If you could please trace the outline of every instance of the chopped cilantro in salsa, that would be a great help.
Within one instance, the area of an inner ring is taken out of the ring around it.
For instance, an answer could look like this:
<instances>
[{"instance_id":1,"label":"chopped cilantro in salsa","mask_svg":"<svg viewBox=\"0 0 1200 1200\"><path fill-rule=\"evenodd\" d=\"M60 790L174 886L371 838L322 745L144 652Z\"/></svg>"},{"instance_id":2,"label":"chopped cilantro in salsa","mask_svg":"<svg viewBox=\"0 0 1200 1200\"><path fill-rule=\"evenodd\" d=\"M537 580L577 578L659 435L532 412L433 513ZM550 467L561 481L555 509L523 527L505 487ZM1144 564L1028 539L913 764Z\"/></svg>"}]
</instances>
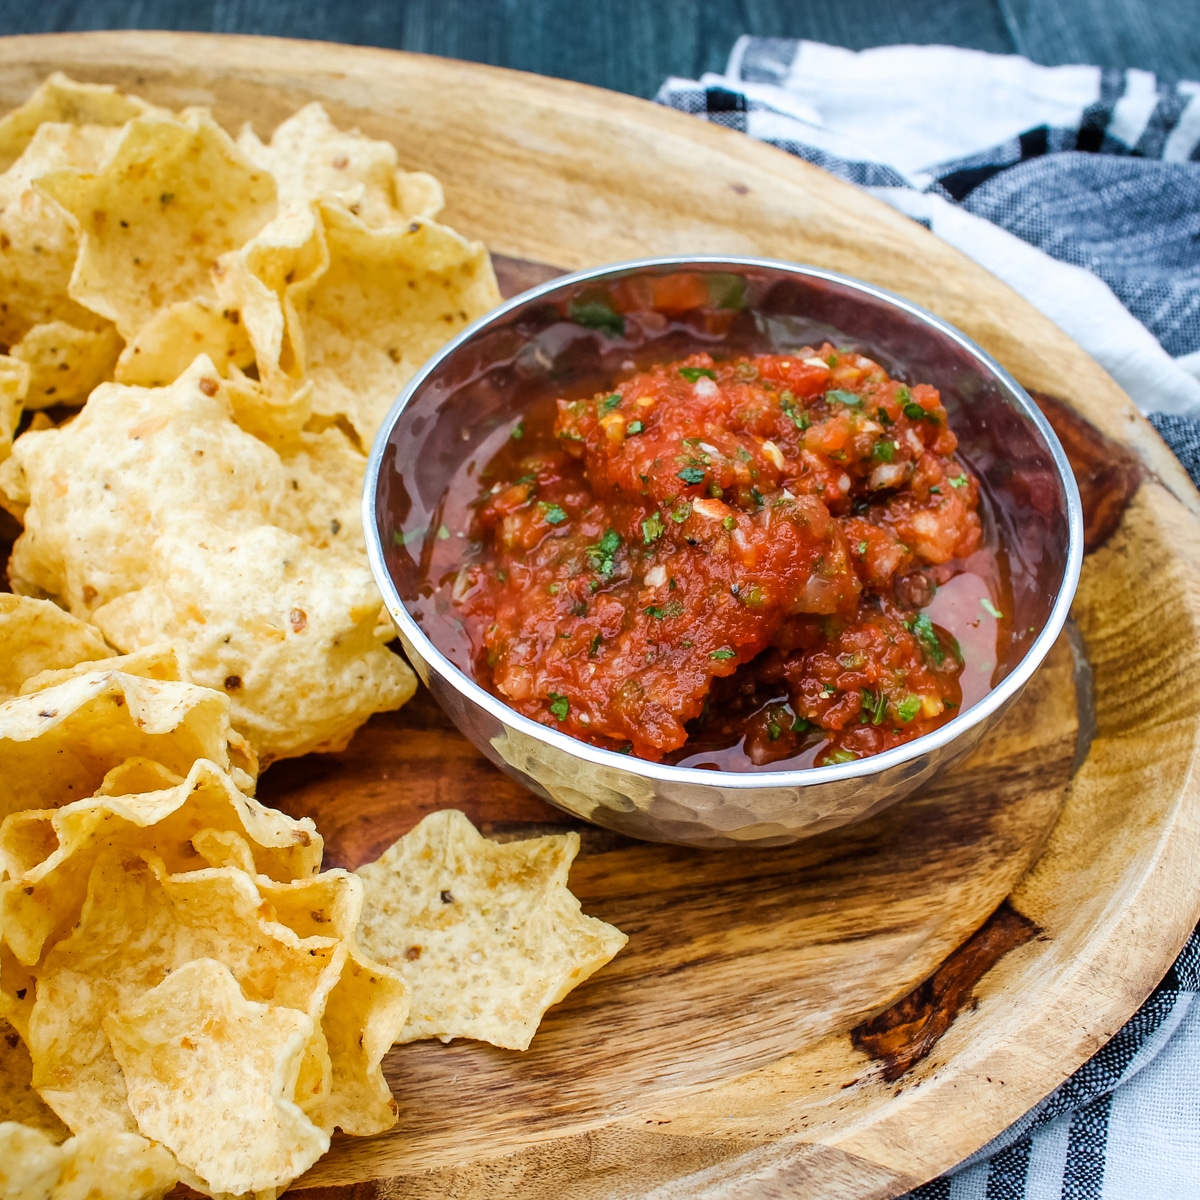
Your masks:
<instances>
[{"instance_id":1,"label":"chopped cilantro in salsa","mask_svg":"<svg viewBox=\"0 0 1200 1200\"><path fill-rule=\"evenodd\" d=\"M610 527L596 544L587 547L586 551L589 563L594 571L604 579L610 578L615 570L615 556L621 546L621 537Z\"/></svg>"},{"instance_id":2,"label":"chopped cilantro in salsa","mask_svg":"<svg viewBox=\"0 0 1200 1200\"><path fill-rule=\"evenodd\" d=\"M665 528L661 515L656 510L641 523L643 538L643 544L649 546L663 536Z\"/></svg>"}]
</instances>

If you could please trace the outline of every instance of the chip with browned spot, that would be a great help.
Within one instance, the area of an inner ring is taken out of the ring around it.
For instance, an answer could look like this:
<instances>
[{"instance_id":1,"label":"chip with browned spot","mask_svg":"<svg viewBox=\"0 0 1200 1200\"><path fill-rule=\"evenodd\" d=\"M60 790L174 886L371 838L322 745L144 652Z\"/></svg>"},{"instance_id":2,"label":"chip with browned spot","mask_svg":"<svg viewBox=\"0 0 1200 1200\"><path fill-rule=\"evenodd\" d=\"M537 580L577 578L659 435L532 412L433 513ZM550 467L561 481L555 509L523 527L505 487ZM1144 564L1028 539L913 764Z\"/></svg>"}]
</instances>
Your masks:
<instances>
[{"instance_id":1,"label":"chip with browned spot","mask_svg":"<svg viewBox=\"0 0 1200 1200\"><path fill-rule=\"evenodd\" d=\"M611 959L628 940L617 928L585 915L567 886L568 871L580 844L575 832L503 844L484 839L461 811L445 810L430 814L374 862L357 870L366 887L360 939L368 954L396 968L412 989L411 1013L400 1040L473 1038L511 1049L527 1049L545 1011Z\"/></svg>"}]
</instances>

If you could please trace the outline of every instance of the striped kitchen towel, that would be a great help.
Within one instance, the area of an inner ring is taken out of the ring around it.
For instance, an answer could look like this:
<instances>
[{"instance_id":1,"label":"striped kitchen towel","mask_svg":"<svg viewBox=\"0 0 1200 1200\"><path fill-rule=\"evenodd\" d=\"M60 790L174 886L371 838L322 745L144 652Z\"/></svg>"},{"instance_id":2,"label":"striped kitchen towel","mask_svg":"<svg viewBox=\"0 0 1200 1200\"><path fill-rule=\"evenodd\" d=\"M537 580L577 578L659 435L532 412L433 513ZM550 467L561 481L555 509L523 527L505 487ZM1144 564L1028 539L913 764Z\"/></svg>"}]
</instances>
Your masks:
<instances>
[{"instance_id":1,"label":"striped kitchen towel","mask_svg":"<svg viewBox=\"0 0 1200 1200\"><path fill-rule=\"evenodd\" d=\"M1200 486L1200 83L1158 81L1151 73L1080 66L1045 68L1021 58L939 46L896 46L857 52L804 41L743 37L733 50L726 72L696 81L668 79L658 102L764 140L857 184L925 225L1009 283L1099 360L1142 408ZM910 1193L918 1200L1200 1200L1200 935L1198 930L1166 978L1136 1015L1089 1063L1001 1136L949 1174Z\"/></svg>"}]
</instances>

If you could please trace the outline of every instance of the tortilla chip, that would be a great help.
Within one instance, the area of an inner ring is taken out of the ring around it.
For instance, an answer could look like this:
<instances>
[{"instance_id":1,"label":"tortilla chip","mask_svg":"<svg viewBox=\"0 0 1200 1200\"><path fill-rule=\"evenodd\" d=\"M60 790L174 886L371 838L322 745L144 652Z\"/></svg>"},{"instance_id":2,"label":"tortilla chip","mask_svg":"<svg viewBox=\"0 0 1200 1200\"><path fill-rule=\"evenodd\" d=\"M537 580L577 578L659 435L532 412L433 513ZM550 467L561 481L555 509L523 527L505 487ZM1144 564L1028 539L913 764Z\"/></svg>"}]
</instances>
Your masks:
<instances>
[{"instance_id":1,"label":"tortilla chip","mask_svg":"<svg viewBox=\"0 0 1200 1200\"><path fill-rule=\"evenodd\" d=\"M106 1132L97 1134L86 1133L70 1139L63 1148L68 1154L67 1164L50 1200L158 1200L173 1188L180 1176L178 1163L167 1149L136 1134L125 1133L111 1134Z\"/></svg>"},{"instance_id":2,"label":"tortilla chip","mask_svg":"<svg viewBox=\"0 0 1200 1200\"><path fill-rule=\"evenodd\" d=\"M36 993L36 981L29 968L20 962L10 948L0 940L0 1018L8 1022L27 1043L28 1037L29 1021Z\"/></svg>"},{"instance_id":3,"label":"tortilla chip","mask_svg":"<svg viewBox=\"0 0 1200 1200\"><path fill-rule=\"evenodd\" d=\"M19 522L23 522L25 513L29 500L29 490L28 481L21 464L13 459L11 455L6 458L0 458L0 506L12 514Z\"/></svg>"},{"instance_id":4,"label":"tortilla chip","mask_svg":"<svg viewBox=\"0 0 1200 1200\"><path fill-rule=\"evenodd\" d=\"M430 220L435 219L445 206L444 192L440 181L434 176L424 172L397 170L394 178L395 206L409 220L419 218Z\"/></svg>"},{"instance_id":5,"label":"tortilla chip","mask_svg":"<svg viewBox=\"0 0 1200 1200\"><path fill-rule=\"evenodd\" d=\"M369 445L383 418L405 384L426 359L466 325L499 303L500 296L486 248L433 221L417 219L402 228L373 229L340 205L319 202L330 261L328 270L309 283L295 299L298 324L292 338L302 352L303 373L315 384L314 412L332 417L346 416L364 445Z\"/></svg>"},{"instance_id":6,"label":"tortilla chip","mask_svg":"<svg viewBox=\"0 0 1200 1200\"><path fill-rule=\"evenodd\" d=\"M269 519L284 493L284 473L277 454L233 424L224 385L209 360L201 355L178 380L165 389L145 389L108 384L96 389L82 413L66 427L23 435L17 441L0 486L19 488L26 495L25 531L13 548L8 574L16 592L54 596L78 616L85 617L110 600L140 586L150 578L148 544L163 529L182 517L225 526L257 525Z\"/></svg>"},{"instance_id":7,"label":"tortilla chip","mask_svg":"<svg viewBox=\"0 0 1200 1200\"><path fill-rule=\"evenodd\" d=\"M16 1030L6 1021L0 1019L0 1128L9 1123L15 1123L40 1130L56 1143L65 1139L69 1132L55 1114L40 1098L32 1086L32 1061L23 1041ZM3 1169L4 1155L0 1151L0 1173ZM0 1183L0 1196L8 1196Z\"/></svg>"},{"instance_id":8,"label":"tortilla chip","mask_svg":"<svg viewBox=\"0 0 1200 1200\"><path fill-rule=\"evenodd\" d=\"M36 180L53 170L66 168L92 172L111 151L120 137L121 127L94 124L76 125L63 122L47 122L40 125L23 149L21 154L0 176L0 208L9 205L31 189ZM56 206L57 215L69 221Z\"/></svg>"},{"instance_id":9,"label":"tortilla chip","mask_svg":"<svg viewBox=\"0 0 1200 1200\"><path fill-rule=\"evenodd\" d=\"M264 765L275 759L341 748L372 713L400 707L415 691L415 678L405 662L377 642L374 632L380 601L369 571L316 550L286 531L266 525L240 533L196 527L158 537L145 555L142 568L150 583L99 608L92 618L111 643L124 650L163 641L174 641L186 648L188 678L226 693L231 700L235 727L248 738Z\"/></svg>"},{"instance_id":10,"label":"tortilla chip","mask_svg":"<svg viewBox=\"0 0 1200 1200\"><path fill-rule=\"evenodd\" d=\"M276 127L268 146L263 144L249 127L242 130L237 142L250 161L271 172L277 182L281 207L305 205L316 199L335 201L373 227L404 223L416 216L433 217L443 205L440 185L428 175L399 171L397 152L391 143L366 137L356 129L344 131L335 127L321 104L314 101Z\"/></svg>"},{"instance_id":11,"label":"tortilla chip","mask_svg":"<svg viewBox=\"0 0 1200 1200\"><path fill-rule=\"evenodd\" d=\"M245 837L235 831L203 828L190 839L190 845L207 866L215 868L233 867L252 875L256 872L252 851Z\"/></svg>"},{"instance_id":12,"label":"tortilla chip","mask_svg":"<svg viewBox=\"0 0 1200 1200\"><path fill-rule=\"evenodd\" d=\"M0 1195L7 1200L50 1200L64 1167L65 1155L53 1139L41 1130L10 1121L0 1122Z\"/></svg>"},{"instance_id":13,"label":"tortilla chip","mask_svg":"<svg viewBox=\"0 0 1200 1200\"><path fill-rule=\"evenodd\" d=\"M88 631L103 648L104 653L93 655L94 659L105 659L102 665L83 659L76 665L55 669L47 669L28 677L19 689L19 694L24 695L43 690L84 674L90 674L101 669L115 671L141 678L163 681L183 681L177 648L168 643L152 646L128 655L118 655L103 643L92 626L76 621L80 628ZM48 604L20 596L19 601L25 604Z\"/></svg>"},{"instance_id":14,"label":"tortilla chip","mask_svg":"<svg viewBox=\"0 0 1200 1200\"><path fill-rule=\"evenodd\" d=\"M238 426L278 451L283 446L297 440L299 433L315 431L311 403L312 387L308 381L297 383L280 378L267 385L243 373L236 366L231 368L228 380L228 391L233 419Z\"/></svg>"},{"instance_id":15,"label":"tortilla chip","mask_svg":"<svg viewBox=\"0 0 1200 1200\"><path fill-rule=\"evenodd\" d=\"M314 1023L319 1019L306 1012L315 995L323 1003L342 943L332 938L301 938L262 912L263 901L252 877L240 871L207 869L171 876L158 856L113 848L100 853L90 874L86 901L72 934L49 949L37 970L37 994L29 1022L27 1040L34 1066L33 1082L45 1100L75 1132L91 1128L130 1129L133 1123L126 1104L126 1086L103 1028L104 1017L122 1009L186 964L200 958L214 958L230 968L249 1000L295 1009Z\"/></svg>"},{"instance_id":16,"label":"tortilla chip","mask_svg":"<svg viewBox=\"0 0 1200 1200\"><path fill-rule=\"evenodd\" d=\"M4 300L4 307L0 309L0 343L11 347L17 344L36 326L76 316L102 324L70 299L68 291L71 275L78 252L78 237L68 218L50 201L30 189L0 210L0 295Z\"/></svg>"},{"instance_id":17,"label":"tortilla chip","mask_svg":"<svg viewBox=\"0 0 1200 1200\"><path fill-rule=\"evenodd\" d=\"M356 1135L375 1134L393 1126L397 1110L382 1072L382 1058L398 1038L407 1018L409 992L398 972L368 959L354 941L363 903L363 886L355 874L333 869L307 880L274 882L258 877L257 886L273 917L302 938L333 937L342 941L342 950L329 966L324 997L314 994L307 1011L319 1021L329 1074L329 1085L314 1095L314 1102L303 1104L314 1121L327 1131L339 1128Z\"/></svg>"},{"instance_id":18,"label":"tortilla chip","mask_svg":"<svg viewBox=\"0 0 1200 1200\"><path fill-rule=\"evenodd\" d=\"M13 437L19 423L29 385L29 371L25 364L11 357L0 356L0 462L7 458L11 452Z\"/></svg>"},{"instance_id":19,"label":"tortilla chip","mask_svg":"<svg viewBox=\"0 0 1200 1200\"><path fill-rule=\"evenodd\" d=\"M0 171L7 171L22 154L41 126L47 123L118 127L139 116L152 112L163 112L135 96L124 94L111 86L79 83L56 71L40 85L25 103L8 113L0 122Z\"/></svg>"},{"instance_id":20,"label":"tortilla chip","mask_svg":"<svg viewBox=\"0 0 1200 1200\"><path fill-rule=\"evenodd\" d=\"M57 1144L59 1139L38 1128L13 1122L0 1122L0 1195L6 1200L157 1200L173 1187L179 1176L171 1153L136 1134L85 1135Z\"/></svg>"},{"instance_id":21,"label":"tortilla chip","mask_svg":"<svg viewBox=\"0 0 1200 1200\"><path fill-rule=\"evenodd\" d=\"M103 1018L197 958L214 958L228 966L248 999L302 1011L312 1023L297 1075L295 1101L328 1134L336 1125L358 1133L376 1133L394 1123L395 1109L379 1064L402 1027L407 1010L407 989L397 973L366 959L353 944L352 931L361 899L361 883L346 872L333 872L305 881L278 884L233 868L169 875L157 856L108 848L96 858L82 915L70 937L54 946L38 969L37 1001L29 1025L39 1088L69 1124L100 1128L127 1128L121 1071L97 1030ZM311 928L336 935L307 934Z\"/></svg>"},{"instance_id":22,"label":"tortilla chip","mask_svg":"<svg viewBox=\"0 0 1200 1200\"><path fill-rule=\"evenodd\" d=\"M12 356L29 366L30 380L25 405L28 409L37 410L54 405L81 405L99 384L111 378L123 344L115 329L107 324L99 330L80 328L66 322L56 320L33 326L12 349Z\"/></svg>"},{"instance_id":23,"label":"tortilla chip","mask_svg":"<svg viewBox=\"0 0 1200 1200\"><path fill-rule=\"evenodd\" d=\"M106 773L96 795L107 797L129 796L172 789L183 783L183 778L156 761L135 755ZM47 810L40 810L37 815L42 816Z\"/></svg>"},{"instance_id":24,"label":"tortilla chip","mask_svg":"<svg viewBox=\"0 0 1200 1200\"><path fill-rule=\"evenodd\" d=\"M410 991L398 972L370 959L351 941L338 979L323 1010L322 1026L332 1067L330 1091L312 1111L313 1119L324 1129L340 1128L349 1134L364 1136L382 1132L395 1124L397 1107L382 1071L382 1059L392 1045L399 1041L409 1013Z\"/></svg>"},{"instance_id":25,"label":"tortilla chip","mask_svg":"<svg viewBox=\"0 0 1200 1200\"><path fill-rule=\"evenodd\" d=\"M69 286L79 248L79 235L74 219L54 202L41 195L34 187L35 181L52 172L64 169L93 170L119 136L119 130L96 126L77 127L67 124L40 125L18 159L0 178L0 323L0 342L11 347L26 336L34 326L62 321L82 330L97 331L109 324L70 299Z\"/></svg>"},{"instance_id":26,"label":"tortilla chip","mask_svg":"<svg viewBox=\"0 0 1200 1200\"><path fill-rule=\"evenodd\" d=\"M327 1131L338 1127L357 1136L377 1133L394 1125L396 1107L382 1073L382 1058L399 1037L410 1007L408 990L398 972L368 959L354 940L363 904L363 885L355 874L333 869L306 881L272 882L259 878L257 884L264 902L270 905L272 916L301 937L336 937L344 943L345 954L331 970L327 998L319 1007L310 1002L309 1014L319 1018L331 1068L331 1084L309 1113Z\"/></svg>"},{"instance_id":27,"label":"tortilla chip","mask_svg":"<svg viewBox=\"0 0 1200 1200\"><path fill-rule=\"evenodd\" d=\"M186 682L186 672L181 665L178 648L170 643L162 643L103 660L103 669L150 680ZM231 727L226 735L231 772L236 786L249 796L254 794L259 768L257 756L247 740ZM159 764L150 764L159 783L155 786L133 786L129 778L117 778L132 769L135 775L141 770L136 764L143 761L135 758L110 770L105 776L99 790L106 795L119 795L171 786L181 780ZM89 661L67 668L44 671L27 679L21 686L19 694L25 695L48 688L97 669L97 664Z\"/></svg>"},{"instance_id":28,"label":"tortilla chip","mask_svg":"<svg viewBox=\"0 0 1200 1200\"><path fill-rule=\"evenodd\" d=\"M443 810L429 815L376 861L357 870L366 888L359 938L367 954L396 969L412 990L411 1012L400 1040L471 1037L510 1049L527 1049L544 1012L615 955L628 940L618 929L581 913L580 904L567 888L568 869L579 848L578 834L570 833L499 845L482 837L461 811Z\"/></svg>"},{"instance_id":29,"label":"tortilla chip","mask_svg":"<svg viewBox=\"0 0 1200 1200\"><path fill-rule=\"evenodd\" d=\"M150 680L103 669L96 670L35 693L9 699L0 705L0 819L23 810L57 808L94 794L112 768L135 756L153 759L178 775L185 777L198 759L207 759L224 771L236 771L229 747L230 707L224 694L188 683Z\"/></svg>"},{"instance_id":30,"label":"tortilla chip","mask_svg":"<svg viewBox=\"0 0 1200 1200\"><path fill-rule=\"evenodd\" d=\"M304 1171L329 1147L329 1137L306 1117L294 1100L304 1050L313 1032L313 1021L304 1012L247 1000L229 968L217 960L204 958L182 965L151 991L124 1003L118 1012L105 1019L105 1027L126 1081L129 1104L141 1132L168 1147L182 1163L216 1191L237 1194L285 1185Z\"/></svg>"},{"instance_id":31,"label":"tortilla chip","mask_svg":"<svg viewBox=\"0 0 1200 1200\"><path fill-rule=\"evenodd\" d=\"M248 157L274 174L281 190L279 216L246 246L223 257L215 272L218 292L227 306L239 309L255 353L259 374L269 392L291 394L307 374L310 356L306 348L310 333L317 335L316 362L330 357L328 325L333 324L334 340L348 328L360 330L364 313L370 320L368 340L383 343L366 349L373 373L350 381L362 364L341 362L332 368L340 388L317 403L317 411L331 421L341 417L352 427L360 449L368 445L378 420L417 365L463 324L500 301L485 250L430 220L443 204L440 184L429 175L398 170L392 145L334 128L320 104L309 105L280 126L267 147L248 129L239 140ZM345 262L327 282L331 250L325 238L330 229ZM364 413L348 402L359 384L369 395ZM373 245L354 236L371 230L395 234ZM348 295L356 309L343 323L338 308ZM344 361L346 347L338 345L332 355ZM329 282L335 293L321 292ZM387 280L370 278L373 271Z\"/></svg>"},{"instance_id":32,"label":"tortilla chip","mask_svg":"<svg viewBox=\"0 0 1200 1200\"><path fill-rule=\"evenodd\" d=\"M115 654L95 628L79 620L51 602L0 592L0 644L5 648L0 660L0 702L18 695L27 680L46 672L73 668L78 664L107 659Z\"/></svg>"},{"instance_id":33,"label":"tortilla chip","mask_svg":"<svg viewBox=\"0 0 1200 1200\"><path fill-rule=\"evenodd\" d=\"M285 473L288 503L280 509L280 523L314 547L335 551L364 566L367 562L361 500L366 461L364 456L340 427L332 426L319 433L302 433L281 443L279 447Z\"/></svg>"},{"instance_id":34,"label":"tortilla chip","mask_svg":"<svg viewBox=\"0 0 1200 1200\"><path fill-rule=\"evenodd\" d=\"M219 256L251 239L275 214L275 186L269 174L249 164L225 131L204 113L196 111L179 120L163 114L148 114L129 121L109 156L93 174L63 169L41 176L35 187L75 217L82 239L69 290L74 301L115 323L123 338L130 341L159 309L179 301L215 298L209 271Z\"/></svg>"},{"instance_id":35,"label":"tortilla chip","mask_svg":"<svg viewBox=\"0 0 1200 1200\"><path fill-rule=\"evenodd\" d=\"M94 393L82 414L66 427L22 436L0 471L0 485L24 513L25 531L14 546L8 573L17 592L58 596L74 613L91 618L123 651L177 641L189 679L226 691L234 703L236 727L268 758L341 747L370 713L400 706L416 685L407 665L376 643L373 632L382 605L368 570L353 551L331 558L270 521L289 522L319 546L345 545L359 530L355 490L361 461L339 430L297 436L286 466L272 449L238 427L230 417L229 390L203 356L169 388L147 390L107 384Z\"/></svg>"},{"instance_id":36,"label":"tortilla chip","mask_svg":"<svg viewBox=\"0 0 1200 1200\"><path fill-rule=\"evenodd\" d=\"M67 935L79 918L92 868L100 855L114 849L153 852L172 874L232 863L259 878L260 889L302 880L307 887L294 890L299 902L320 910L328 887L314 884L323 844L310 819L294 820L245 796L211 762L199 761L184 779L155 792L120 795L102 794L56 810L28 811L11 815L0 827L0 861L11 877L0 884L0 903L5 939L19 962L34 967L46 946ZM130 782L134 763L151 782L156 764L144 759L123 763L124 782ZM348 936L328 930L302 936ZM232 842L240 851L232 857L227 851ZM225 855L213 853L224 842Z\"/></svg>"},{"instance_id":37,"label":"tortilla chip","mask_svg":"<svg viewBox=\"0 0 1200 1200\"><path fill-rule=\"evenodd\" d=\"M194 299L175 303L155 313L140 330L136 338L125 348L116 364L115 377L119 383L144 387L164 387L186 372L198 355L203 354L211 360L220 374L227 375L231 366L246 368L254 361L254 353L236 310L223 308L215 301Z\"/></svg>"},{"instance_id":38,"label":"tortilla chip","mask_svg":"<svg viewBox=\"0 0 1200 1200\"><path fill-rule=\"evenodd\" d=\"M214 269L214 282L223 304L240 312L243 324L253 347L260 377L271 392L285 388L290 395L299 381L301 352L292 342L299 334L294 299L328 268L328 253L320 222L311 204L287 207L254 238L239 249L223 256Z\"/></svg>"}]
</instances>

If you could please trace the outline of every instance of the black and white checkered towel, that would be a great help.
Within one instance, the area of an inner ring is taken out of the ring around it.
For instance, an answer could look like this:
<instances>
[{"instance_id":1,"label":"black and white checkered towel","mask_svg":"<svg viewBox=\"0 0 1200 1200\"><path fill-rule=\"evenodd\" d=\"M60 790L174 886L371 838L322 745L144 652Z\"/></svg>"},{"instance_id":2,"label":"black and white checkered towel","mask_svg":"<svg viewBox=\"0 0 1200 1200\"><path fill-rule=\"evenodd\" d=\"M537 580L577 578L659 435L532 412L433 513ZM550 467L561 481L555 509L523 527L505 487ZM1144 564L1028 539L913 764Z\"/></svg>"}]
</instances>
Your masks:
<instances>
[{"instance_id":1,"label":"black and white checkered towel","mask_svg":"<svg viewBox=\"0 0 1200 1200\"><path fill-rule=\"evenodd\" d=\"M921 222L1009 283L1099 360L1142 408L1200 486L1200 83L1163 83L1148 73L1081 66L1043 68L1024 60L947 47L885 47L858 53L805 41L741 38L723 76L666 81L659 102L772 143L864 188ZM1200 929L1141 1011L1087 1065L1001 1136L954 1171L910 1194L919 1200L1200 1200Z\"/></svg>"}]
</instances>

